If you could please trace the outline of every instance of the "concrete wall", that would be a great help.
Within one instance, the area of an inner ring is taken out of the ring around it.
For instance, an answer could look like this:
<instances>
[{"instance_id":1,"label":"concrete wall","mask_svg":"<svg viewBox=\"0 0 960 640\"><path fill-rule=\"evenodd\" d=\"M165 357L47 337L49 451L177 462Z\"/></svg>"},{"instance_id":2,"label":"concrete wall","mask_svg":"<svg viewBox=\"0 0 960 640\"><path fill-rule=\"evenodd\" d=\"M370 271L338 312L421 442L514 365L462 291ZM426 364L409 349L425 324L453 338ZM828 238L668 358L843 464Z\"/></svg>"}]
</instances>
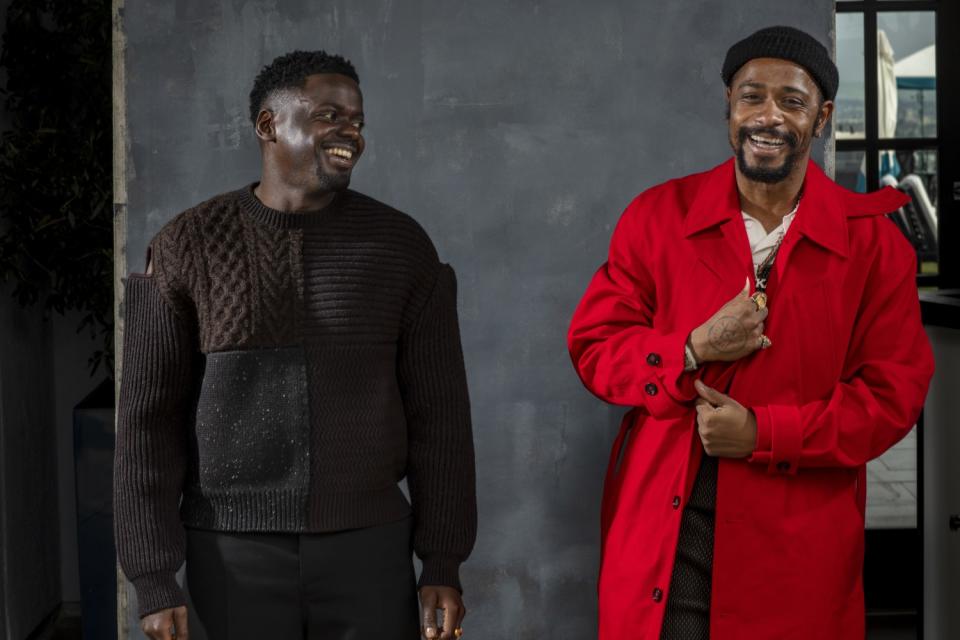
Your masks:
<instances>
[{"instance_id":1,"label":"concrete wall","mask_svg":"<svg viewBox=\"0 0 960 640\"><path fill-rule=\"evenodd\" d=\"M60 602L60 559L58 543L58 521L56 443L54 424L50 325L42 321L39 310L22 310L9 295L10 286L0 287L0 603L0 638L19 640L26 637Z\"/></svg>"},{"instance_id":2,"label":"concrete wall","mask_svg":"<svg viewBox=\"0 0 960 640\"><path fill-rule=\"evenodd\" d=\"M359 67L367 117L367 151L355 172L354 187L416 216L431 234L443 259L454 265L460 282L460 313L473 406L479 478L480 532L476 550L464 570L469 634L479 638L534 637L585 639L594 632L600 484L621 409L604 405L583 390L570 365L564 339L567 322L592 273L603 260L612 229L625 204L641 190L669 178L708 168L728 157L720 66L727 46L759 27L783 23L805 28L824 41L832 39L833 1L801 0L785 3L745 0L551 2L416 0L329 1L126 0L123 32L127 40L125 95L126 107L127 269L142 271L146 241L175 213L213 194L257 180L260 159L247 115L247 95L257 70L276 56L295 48L324 48L347 55Z\"/></svg>"},{"instance_id":3,"label":"concrete wall","mask_svg":"<svg viewBox=\"0 0 960 640\"><path fill-rule=\"evenodd\" d=\"M10 286L0 287L0 584L0 639L21 640L62 602L79 602L77 531L73 453L73 408L95 385L85 364L94 347L84 336L75 334L78 316L43 318L39 309L22 309L10 295Z\"/></svg>"}]
</instances>

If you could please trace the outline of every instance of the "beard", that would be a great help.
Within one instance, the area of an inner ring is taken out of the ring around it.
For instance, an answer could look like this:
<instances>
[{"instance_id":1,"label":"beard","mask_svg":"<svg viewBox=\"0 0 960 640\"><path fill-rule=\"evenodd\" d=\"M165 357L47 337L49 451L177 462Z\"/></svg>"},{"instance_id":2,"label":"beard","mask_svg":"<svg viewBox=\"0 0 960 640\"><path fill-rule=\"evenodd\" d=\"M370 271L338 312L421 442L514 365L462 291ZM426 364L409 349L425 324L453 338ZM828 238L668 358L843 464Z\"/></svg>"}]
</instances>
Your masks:
<instances>
[{"instance_id":1,"label":"beard","mask_svg":"<svg viewBox=\"0 0 960 640\"><path fill-rule=\"evenodd\" d=\"M318 166L316 172L319 188L325 191L338 192L346 190L349 186L351 177L350 173L341 173L333 174L324 172L322 168Z\"/></svg>"},{"instance_id":2,"label":"beard","mask_svg":"<svg viewBox=\"0 0 960 640\"><path fill-rule=\"evenodd\" d=\"M799 148L797 137L791 133L782 133L773 128L761 127L748 127L744 126L737 131L736 159L741 173L747 178L753 181L770 184L778 183L784 180L792 173L801 157L804 150ZM788 151L787 155L779 166L748 165L744 148L750 135L761 135L782 140Z\"/></svg>"}]
</instances>

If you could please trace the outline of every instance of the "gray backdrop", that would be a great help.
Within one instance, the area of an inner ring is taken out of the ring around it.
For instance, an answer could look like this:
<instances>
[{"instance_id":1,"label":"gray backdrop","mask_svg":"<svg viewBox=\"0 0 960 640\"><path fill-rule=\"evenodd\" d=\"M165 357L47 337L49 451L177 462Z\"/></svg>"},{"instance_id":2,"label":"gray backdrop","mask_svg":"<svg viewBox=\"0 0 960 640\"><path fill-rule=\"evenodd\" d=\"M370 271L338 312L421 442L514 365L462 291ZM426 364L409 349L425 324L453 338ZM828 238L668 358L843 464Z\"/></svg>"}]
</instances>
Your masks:
<instances>
[{"instance_id":1,"label":"gray backdrop","mask_svg":"<svg viewBox=\"0 0 960 640\"><path fill-rule=\"evenodd\" d=\"M612 228L625 205L641 190L669 178L709 168L728 157L720 65L727 46L760 26L792 24L832 43L833 0L739 0L551 2L508 0L463 1L127 0L121 28L126 37L126 145L126 228L127 268L142 271L147 240L175 213L209 196L258 179L259 155L247 116L247 95L258 68L288 50L324 48L347 55L359 69L367 117L367 151L355 171L354 187L414 215L429 231L443 259L455 266L460 284L460 314L471 393L477 454L480 528L476 549L463 570L468 617L464 626L473 638L545 637L581 640L594 634L601 480L622 408L606 406L583 389L571 366L564 342L569 318L592 273L603 261Z\"/></svg>"}]
</instances>

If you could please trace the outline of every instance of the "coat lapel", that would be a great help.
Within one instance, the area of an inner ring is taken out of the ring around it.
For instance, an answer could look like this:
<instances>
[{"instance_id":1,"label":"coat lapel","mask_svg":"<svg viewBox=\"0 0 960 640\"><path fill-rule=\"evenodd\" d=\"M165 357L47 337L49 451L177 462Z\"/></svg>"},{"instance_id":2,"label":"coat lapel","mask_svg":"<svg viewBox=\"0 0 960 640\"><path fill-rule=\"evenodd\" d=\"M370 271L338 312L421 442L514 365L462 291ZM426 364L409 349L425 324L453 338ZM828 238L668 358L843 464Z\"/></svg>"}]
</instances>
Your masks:
<instances>
[{"instance_id":1,"label":"coat lapel","mask_svg":"<svg viewBox=\"0 0 960 640\"><path fill-rule=\"evenodd\" d=\"M847 217L842 198L835 192L838 188L811 159L807 167L803 193L794 221L785 237L775 263L779 294L801 291L839 275L849 252Z\"/></svg>"},{"instance_id":2,"label":"coat lapel","mask_svg":"<svg viewBox=\"0 0 960 640\"><path fill-rule=\"evenodd\" d=\"M910 198L890 186L868 194L852 192L836 184L811 159L807 168L804 191L795 220L786 236L775 266L781 283L780 288L789 283L788 291L802 291L818 282L827 282L840 276L850 253L848 219L866 216L883 215L894 211L908 202Z\"/></svg>"},{"instance_id":3,"label":"coat lapel","mask_svg":"<svg viewBox=\"0 0 960 640\"><path fill-rule=\"evenodd\" d=\"M743 287L745 277L752 276L752 261L748 240L742 218L734 171L733 158L706 173L684 220L684 234L692 244L696 255L719 279L725 289L729 288L731 295Z\"/></svg>"},{"instance_id":4,"label":"coat lapel","mask_svg":"<svg viewBox=\"0 0 960 640\"><path fill-rule=\"evenodd\" d=\"M849 254L848 217L889 214L910 199L890 186L869 194L853 193L833 183L812 160L808 160L803 195L794 221L785 237L776 259L775 266L779 294L799 291L840 276ZM735 159L732 158L706 173L684 219L683 231L698 257L733 294L743 286L743 278L748 275L754 284L754 273L749 243L742 220L734 169Z\"/></svg>"}]
</instances>

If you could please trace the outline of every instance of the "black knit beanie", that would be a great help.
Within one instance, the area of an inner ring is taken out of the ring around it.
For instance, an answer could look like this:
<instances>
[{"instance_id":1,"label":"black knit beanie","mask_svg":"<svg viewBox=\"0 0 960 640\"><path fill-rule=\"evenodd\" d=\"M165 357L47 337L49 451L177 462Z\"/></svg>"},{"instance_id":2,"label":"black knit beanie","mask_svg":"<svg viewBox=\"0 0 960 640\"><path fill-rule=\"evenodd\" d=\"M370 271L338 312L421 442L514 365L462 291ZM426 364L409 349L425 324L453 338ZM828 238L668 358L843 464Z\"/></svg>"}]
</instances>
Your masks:
<instances>
[{"instance_id":1,"label":"black knit beanie","mask_svg":"<svg viewBox=\"0 0 960 640\"><path fill-rule=\"evenodd\" d=\"M818 85L826 100L833 100L836 96L839 80L838 71L827 50L822 44L810 35L798 29L786 26L775 26L762 29L735 44L728 50L722 69L722 77L725 83L729 87L733 77L740 68L750 60L765 57L784 59L795 63L805 68Z\"/></svg>"}]
</instances>

